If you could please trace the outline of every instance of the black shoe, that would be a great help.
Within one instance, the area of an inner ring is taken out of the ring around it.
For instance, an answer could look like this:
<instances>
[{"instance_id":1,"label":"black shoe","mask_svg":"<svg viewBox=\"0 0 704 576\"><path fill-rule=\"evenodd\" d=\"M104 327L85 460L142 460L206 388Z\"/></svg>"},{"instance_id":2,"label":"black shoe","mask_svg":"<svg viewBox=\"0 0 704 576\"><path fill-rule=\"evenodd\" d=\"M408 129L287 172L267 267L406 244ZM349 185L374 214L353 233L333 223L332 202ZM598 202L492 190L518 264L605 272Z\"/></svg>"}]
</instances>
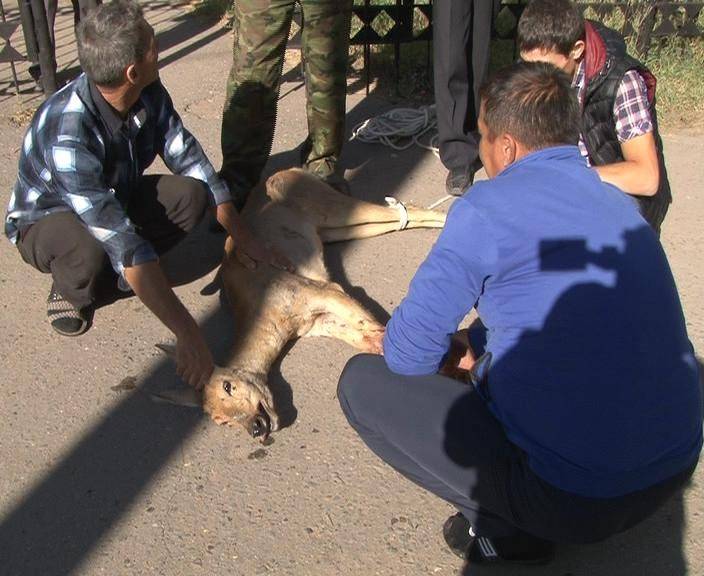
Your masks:
<instances>
[{"instance_id":1,"label":"black shoe","mask_svg":"<svg viewBox=\"0 0 704 576\"><path fill-rule=\"evenodd\" d=\"M41 70L39 64L33 64L29 66L28 71L32 79L39 85L41 85Z\"/></svg>"},{"instance_id":2,"label":"black shoe","mask_svg":"<svg viewBox=\"0 0 704 576\"><path fill-rule=\"evenodd\" d=\"M34 63L29 66L28 71L31 77L35 83L38 88L43 89L41 68L38 63ZM53 66L54 72L56 72L56 64L54 61Z\"/></svg>"},{"instance_id":3,"label":"black shoe","mask_svg":"<svg viewBox=\"0 0 704 576\"><path fill-rule=\"evenodd\" d=\"M514 536L499 538L477 536L473 531L470 523L460 512L447 519L443 527L443 537L453 553L473 564L510 563L535 565L549 562L554 556L554 547L552 543L522 532Z\"/></svg>"},{"instance_id":4,"label":"black shoe","mask_svg":"<svg viewBox=\"0 0 704 576\"><path fill-rule=\"evenodd\" d=\"M351 195L351 191L349 183L341 176L334 172L324 176L318 174L314 172L310 171L311 174L315 176L328 185L337 191L345 195L349 196Z\"/></svg>"},{"instance_id":5,"label":"black shoe","mask_svg":"<svg viewBox=\"0 0 704 576\"><path fill-rule=\"evenodd\" d=\"M312 148L309 136L303 143L300 148L300 158L302 169L315 176L327 184L340 193L347 195L351 194L349 183L344 178L338 169L337 160L332 157L323 158L309 163L307 160Z\"/></svg>"},{"instance_id":6,"label":"black shoe","mask_svg":"<svg viewBox=\"0 0 704 576\"><path fill-rule=\"evenodd\" d=\"M446 190L449 195L456 196L462 196L473 183L475 172L475 167L462 167L449 170L446 180Z\"/></svg>"},{"instance_id":7,"label":"black shoe","mask_svg":"<svg viewBox=\"0 0 704 576\"><path fill-rule=\"evenodd\" d=\"M78 310L60 294L52 283L52 287L47 300L47 315L53 329L60 334L66 336L77 336L86 332L90 326L91 310L89 309Z\"/></svg>"},{"instance_id":8,"label":"black shoe","mask_svg":"<svg viewBox=\"0 0 704 576\"><path fill-rule=\"evenodd\" d=\"M326 178L321 179L334 189L342 194L349 196L351 195L351 191L350 186L347 180L343 177L336 174L332 174Z\"/></svg>"}]
</instances>

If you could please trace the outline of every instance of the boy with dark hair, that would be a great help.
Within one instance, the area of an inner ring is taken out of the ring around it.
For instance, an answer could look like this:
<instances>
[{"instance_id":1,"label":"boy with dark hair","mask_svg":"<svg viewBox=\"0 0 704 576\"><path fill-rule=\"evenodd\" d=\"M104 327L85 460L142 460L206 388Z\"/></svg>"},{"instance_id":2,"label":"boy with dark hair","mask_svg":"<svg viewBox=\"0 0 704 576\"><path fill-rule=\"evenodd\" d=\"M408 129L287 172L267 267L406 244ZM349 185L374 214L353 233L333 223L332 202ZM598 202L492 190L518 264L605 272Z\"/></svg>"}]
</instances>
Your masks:
<instances>
[{"instance_id":1,"label":"boy with dark hair","mask_svg":"<svg viewBox=\"0 0 704 576\"><path fill-rule=\"evenodd\" d=\"M570 74L582 111L582 136L579 143L582 153L605 181L636 197L642 215L658 234L671 201L671 193L664 162L662 142L659 134L655 106L656 79L646 67L628 54L623 38L615 31L599 23L584 19L578 8L569 0L532 0L525 9L518 25L517 44L522 60L549 62Z\"/></svg>"},{"instance_id":2,"label":"boy with dark hair","mask_svg":"<svg viewBox=\"0 0 704 576\"><path fill-rule=\"evenodd\" d=\"M369 447L401 474L454 505L460 511L445 522L444 535L451 550L475 563L519 562L536 564L550 559L554 542L585 543L604 539L644 520L687 482L696 465L702 445L702 417L697 362L690 342L676 288L663 248L630 199L585 165L576 144L579 137L579 108L566 74L547 64L523 62L501 71L482 89L479 121L481 158L490 180L474 184L472 191L455 201L439 239L413 278L408 293L388 322L383 344L384 356L358 355L349 362L341 376L338 395L344 414ZM475 338L451 340L458 326L473 306L488 331L485 346Z\"/></svg>"}]
</instances>

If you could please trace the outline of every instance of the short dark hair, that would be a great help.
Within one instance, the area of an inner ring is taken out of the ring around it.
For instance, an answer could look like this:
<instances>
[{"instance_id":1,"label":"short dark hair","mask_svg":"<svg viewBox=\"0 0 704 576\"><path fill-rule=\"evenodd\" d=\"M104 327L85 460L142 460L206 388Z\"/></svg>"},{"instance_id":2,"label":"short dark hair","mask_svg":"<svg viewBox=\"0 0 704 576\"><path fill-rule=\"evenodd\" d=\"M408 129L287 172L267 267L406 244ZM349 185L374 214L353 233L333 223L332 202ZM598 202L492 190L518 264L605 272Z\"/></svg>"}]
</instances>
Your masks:
<instances>
[{"instance_id":1,"label":"short dark hair","mask_svg":"<svg viewBox=\"0 0 704 576\"><path fill-rule=\"evenodd\" d=\"M79 60L82 68L89 78L99 85L108 86L118 85L122 82L124 70L132 64L142 61L149 48L153 31L144 18L141 7L133 0L115 0L91 9L86 17L82 19L77 28L77 44Z\"/></svg>"},{"instance_id":2,"label":"short dark hair","mask_svg":"<svg viewBox=\"0 0 704 576\"><path fill-rule=\"evenodd\" d=\"M576 42L585 39L585 25L583 16L579 9L571 0L532 0L526 7L518 23L516 44L519 52L530 51L537 49L548 51L556 51L565 56L569 55Z\"/></svg>"},{"instance_id":3,"label":"short dark hair","mask_svg":"<svg viewBox=\"0 0 704 576\"><path fill-rule=\"evenodd\" d=\"M508 133L531 151L558 145L576 145L579 140L581 119L579 105L569 78L565 73L551 64L539 62L518 62L500 70L489 79L481 88L482 119L489 132L488 136L492 139L499 135Z\"/></svg>"}]
</instances>

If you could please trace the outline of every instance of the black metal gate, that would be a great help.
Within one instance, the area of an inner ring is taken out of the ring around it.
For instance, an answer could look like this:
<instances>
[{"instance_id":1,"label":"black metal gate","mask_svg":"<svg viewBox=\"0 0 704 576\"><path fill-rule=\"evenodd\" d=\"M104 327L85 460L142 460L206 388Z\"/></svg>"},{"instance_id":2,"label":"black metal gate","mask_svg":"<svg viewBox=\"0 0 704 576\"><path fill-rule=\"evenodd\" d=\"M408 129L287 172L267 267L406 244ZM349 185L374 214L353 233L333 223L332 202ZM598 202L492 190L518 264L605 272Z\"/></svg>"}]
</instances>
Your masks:
<instances>
[{"instance_id":1,"label":"black metal gate","mask_svg":"<svg viewBox=\"0 0 704 576\"><path fill-rule=\"evenodd\" d=\"M636 36L638 51L644 55L653 40L668 37L696 38L704 36L704 2L688 1L661 1L643 0L627 2L577 2L578 6L589 16L602 20L615 17L622 22L621 31L625 37ZM365 0L353 6L353 30L350 44L363 46L364 62L367 90L369 86L370 46L392 44L394 48L395 75L399 77L400 46L405 43L432 40L432 0L417 2L413 0L397 0L392 4L382 4L378 1ZM528 0L496 0L495 35L501 39L515 39L517 23ZM384 26L374 26L380 19L384 19ZM637 29L632 25L638 21Z\"/></svg>"},{"instance_id":2,"label":"black metal gate","mask_svg":"<svg viewBox=\"0 0 704 576\"><path fill-rule=\"evenodd\" d=\"M423 41L432 42L432 0L421 2L410 0L356 0L353 10L353 31L351 37L351 45L362 45L367 91L369 86L369 73L372 45L393 45L395 74L398 81L401 50L401 44ZM684 0L674 1L631 0L610 2L577 2L582 9L600 20L615 16L623 23L621 31L626 37L636 35L638 51L644 54L654 39L676 36L686 38L704 37L704 2ZM43 0L19 0L32 7L44 91L49 96L56 88L48 29L43 13ZM496 20L495 33L499 38L514 39L518 20L528 0L494 0L496 4ZM4 40L6 47L0 50L0 62L12 62L22 57L9 46L9 27L0 31L0 41ZM23 25L30 26L32 22L23 17ZM95 0L82 0L82 2L95 4ZM637 29L632 24L637 21Z\"/></svg>"}]
</instances>

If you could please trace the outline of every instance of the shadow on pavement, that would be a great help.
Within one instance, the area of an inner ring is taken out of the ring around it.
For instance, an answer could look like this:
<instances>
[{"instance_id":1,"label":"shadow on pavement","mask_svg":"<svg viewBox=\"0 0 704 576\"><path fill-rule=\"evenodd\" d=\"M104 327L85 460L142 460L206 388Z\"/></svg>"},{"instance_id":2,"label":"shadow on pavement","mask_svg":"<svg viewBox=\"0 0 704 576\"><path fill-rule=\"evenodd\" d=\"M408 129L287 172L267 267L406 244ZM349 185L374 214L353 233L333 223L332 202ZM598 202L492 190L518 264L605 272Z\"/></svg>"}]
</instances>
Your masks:
<instances>
[{"instance_id":1,"label":"shadow on pavement","mask_svg":"<svg viewBox=\"0 0 704 576\"><path fill-rule=\"evenodd\" d=\"M18 505L7 513L0 524L0 563L2 573L11 576L34 574L69 574L75 571L106 534L127 512L136 499L149 485L179 448L206 421L199 411L155 404L146 393L181 385L170 361L165 359L101 422L33 487ZM189 282L213 269L221 260L223 235L209 232L206 224L201 226L180 246L165 258L166 264L187 260L197 266L186 274L170 275L178 283ZM403 161L381 170L387 152L381 152L365 161L365 148L347 152L350 164L359 168L352 184L356 192L365 190L376 172L384 174L383 195L392 193L402 185L409 166L424 152L412 153ZM233 340L233 321L226 304L221 297L221 307L200 323L217 363L226 366ZM281 375L280 360L274 365L270 379L277 404L281 407L284 423L288 425L296 419L292 388ZM359 120L379 111L382 101L370 104L365 101L349 113L347 126L352 126ZM334 250L330 265L332 277L346 287L342 262L345 246L341 245ZM267 173L295 164L298 156L295 150L271 157ZM367 299L359 299L377 312L384 309Z\"/></svg>"},{"instance_id":2,"label":"shadow on pavement","mask_svg":"<svg viewBox=\"0 0 704 576\"><path fill-rule=\"evenodd\" d=\"M111 528L123 518L139 495L144 492L180 447L205 421L198 411L154 404L144 392L160 390L180 384L170 361L164 360L94 428L28 492L22 501L5 515L0 524L0 571L9 576L37 574L69 574L75 572ZM565 564L591 568L578 572L593 574L666 574L674 576L685 573L681 547L681 532L684 520L682 498L668 504L655 518L635 529L604 544L565 550L562 555ZM427 152L414 148L390 161L391 152L378 146L372 147L351 143L346 147L342 162L354 173L351 183L355 196L378 202L401 188L405 179ZM232 319L225 303L200 324L217 362L226 365L233 340ZM345 275L343 260L346 248L343 244L326 251L331 276L381 320L389 317L383 307L369 298L362 288L351 286ZM185 19L174 28L158 35L163 48L183 44L194 34L206 30L211 24L201 26L196 19ZM222 255L221 234L206 238L213 244L188 259L200 267L193 275L202 275L216 267ZM279 403L290 406L286 417L292 422L296 416L291 387L281 375L279 360L272 371L271 380ZM390 105L372 95L349 112L347 119L348 130L363 119L381 112ZM228 32L220 26L204 38L181 48L161 61L162 68ZM267 173L297 164L299 154L294 150L272 157L267 166ZM191 239L182 249L193 250L196 245ZM501 572L492 569L495 574L519 574L514 570ZM194 278L189 275L176 281L187 282ZM624 564L632 564L632 570L626 571Z\"/></svg>"},{"instance_id":3,"label":"shadow on pavement","mask_svg":"<svg viewBox=\"0 0 704 576\"><path fill-rule=\"evenodd\" d=\"M202 420L200 413L194 410L179 409L167 410L151 401L141 390L155 389L176 381L173 365L164 360L140 385L140 390L131 393L101 422L84 437L26 496L23 501L3 518L0 527L0 563L2 573L11 576L35 574L68 574L74 571L108 531L123 517L139 494L148 487L163 466L175 453L183 441L193 433ZM220 343L221 333L214 339L214 333L224 320L221 311L203 324L209 343Z\"/></svg>"},{"instance_id":4,"label":"shadow on pavement","mask_svg":"<svg viewBox=\"0 0 704 576\"><path fill-rule=\"evenodd\" d=\"M179 22L175 26L156 32L159 49L163 53L179 45L177 50L159 59L159 68L161 69L196 51L206 45L229 33L228 29L220 23L218 18L186 13L169 20ZM77 77L81 72L80 64L75 56L67 63L62 59L61 52L66 50L67 45L74 56L75 35L71 16L69 25L67 15L73 15L72 7L63 6L58 9L56 26L57 58L62 63L56 73L57 84L59 88ZM34 93L31 99L38 106L43 102L44 96L34 80L21 73L25 64L21 60L15 63L18 74L18 84L20 92L25 95L29 92ZM180 6L188 6L189 2L175 2L147 0L140 3L149 22L158 27L158 17L153 12L167 8L175 9ZM0 87L0 103L15 96L15 88L12 78L8 76L8 83ZM6 16L12 21L19 19L17 8L8 9ZM208 30L212 31L202 38L193 39ZM26 50L20 45L20 51Z\"/></svg>"},{"instance_id":5,"label":"shadow on pavement","mask_svg":"<svg viewBox=\"0 0 704 576\"><path fill-rule=\"evenodd\" d=\"M622 525L631 527L598 543L579 545L558 544L555 558L550 564L540 567L527 567L512 565L484 566L465 564L460 571L461 576L482 576L491 574L498 576L517 576L541 574L567 576L588 575L611 576L684 576L688 574L687 562L683 552L683 532L686 524L685 497L687 488L693 484L691 478L684 489L679 489L670 497L663 500L661 505L645 520L632 527L640 513L622 516ZM611 288L586 283L574 285L560 296L544 321L543 327L561 320L564 309L570 309L570 300L601 302ZM530 340L536 335L527 330L518 340L516 344L492 370L500 369L501 363L512 357L520 358L537 345ZM616 273L616 284L628 293L627 283L623 281L618 258L605 258L597 253L591 256L590 262ZM471 457L453 448L447 435L445 448L449 457L460 466L475 469ZM447 430L461 430L463 425L459 399L450 411L445 424ZM598 324L608 333L620 328L601 315L594 315ZM482 476L477 473L468 488L470 496L475 491L481 493ZM704 402L704 363L698 358L701 393ZM599 356L584 349L585 364L598 361ZM638 239L639 231L626 234L626 247ZM691 371L683 359L681 367L672 367L673 374ZM651 501L656 507L659 498L655 497ZM477 323L475 329L482 330L481 324ZM533 408L528 404L524 408L529 411ZM541 344L550 347L549 341ZM472 339L473 345L479 341ZM581 533L578 527L574 532ZM636 506L643 507L642 502Z\"/></svg>"},{"instance_id":6,"label":"shadow on pavement","mask_svg":"<svg viewBox=\"0 0 704 576\"><path fill-rule=\"evenodd\" d=\"M684 576L688 574L687 563L683 553L683 531L685 524L685 492L674 496L648 520L630 530L599 543L580 546L557 546L555 561L543 567L501 566L473 566L465 563L460 572L460 576L535 576L539 575L562 576L665 576Z\"/></svg>"}]
</instances>

